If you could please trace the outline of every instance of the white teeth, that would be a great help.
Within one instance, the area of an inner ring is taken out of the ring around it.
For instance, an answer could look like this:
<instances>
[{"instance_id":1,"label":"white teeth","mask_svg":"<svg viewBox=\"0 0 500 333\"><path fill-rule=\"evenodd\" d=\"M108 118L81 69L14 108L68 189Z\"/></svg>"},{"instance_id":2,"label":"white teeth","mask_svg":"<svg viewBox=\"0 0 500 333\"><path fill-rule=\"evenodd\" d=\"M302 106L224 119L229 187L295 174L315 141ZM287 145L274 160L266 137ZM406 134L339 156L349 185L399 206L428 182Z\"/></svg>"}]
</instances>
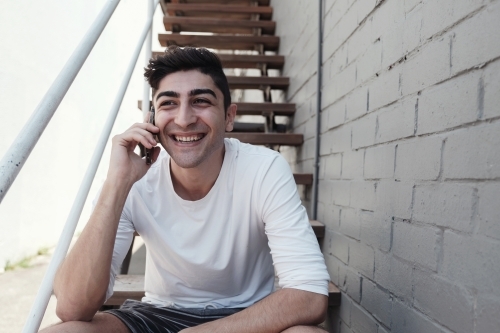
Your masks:
<instances>
[{"instance_id":1,"label":"white teeth","mask_svg":"<svg viewBox=\"0 0 500 333\"><path fill-rule=\"evenodd\" d=\"M187 137L183 136L174 136L177 141L184 142L192 142L200 140L202 137L202 135L196 135Z\"/></svg>"}]
</instances>

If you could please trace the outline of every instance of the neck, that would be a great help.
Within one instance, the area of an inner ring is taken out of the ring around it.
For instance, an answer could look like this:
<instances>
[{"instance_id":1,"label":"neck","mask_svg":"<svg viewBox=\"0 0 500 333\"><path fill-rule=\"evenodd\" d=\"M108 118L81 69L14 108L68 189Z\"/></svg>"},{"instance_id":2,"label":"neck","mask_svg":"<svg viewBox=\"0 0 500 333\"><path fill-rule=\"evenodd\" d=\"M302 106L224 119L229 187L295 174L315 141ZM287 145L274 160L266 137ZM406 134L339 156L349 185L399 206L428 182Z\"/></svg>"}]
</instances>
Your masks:
<instances>
[{"instance_id":1,"label":"neck","mask_svg":"<svg viewBox=\"0 0 500 333\"><path fill-rule=\"evenodd\" d=\"M210 158L198 166L193 168L183 168L177 165L173 159L170 159L171 167L170 167L173 186L176 193L178 195L185 200L195 201L201 199L207 195L215 183L220 173L224 159L225 149L224 144L220 149L213 154Z\"/></svg>"}]
</instances>

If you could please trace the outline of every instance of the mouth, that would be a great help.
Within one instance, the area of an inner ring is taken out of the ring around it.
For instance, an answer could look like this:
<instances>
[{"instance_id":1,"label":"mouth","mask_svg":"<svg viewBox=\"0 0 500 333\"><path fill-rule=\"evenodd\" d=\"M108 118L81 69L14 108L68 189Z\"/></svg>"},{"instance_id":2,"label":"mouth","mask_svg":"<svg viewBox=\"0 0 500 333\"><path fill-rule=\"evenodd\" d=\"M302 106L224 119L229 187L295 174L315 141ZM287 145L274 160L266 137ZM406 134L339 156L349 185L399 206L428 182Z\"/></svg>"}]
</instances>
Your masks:
<instances>
[{"instance_id":1,"label":"mouth","mask_svg":"<svg viewBox=\"0 0 500 333\"><path fill-rule=\"evenodd\" d=\"M187 143L192 143L197 142L204 138L206 134L201 133L190 135L170 135L171 139L177 142L186 144Z\"/></svg>"}]
</instances>

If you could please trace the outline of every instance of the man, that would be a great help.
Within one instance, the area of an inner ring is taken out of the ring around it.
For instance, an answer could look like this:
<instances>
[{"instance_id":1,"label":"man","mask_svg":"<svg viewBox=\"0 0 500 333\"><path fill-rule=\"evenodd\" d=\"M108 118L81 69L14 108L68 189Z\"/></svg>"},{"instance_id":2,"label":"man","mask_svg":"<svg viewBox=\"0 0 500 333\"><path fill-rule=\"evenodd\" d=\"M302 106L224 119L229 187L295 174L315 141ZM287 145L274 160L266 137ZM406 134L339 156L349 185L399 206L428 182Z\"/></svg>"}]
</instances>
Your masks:
<instances>
[{"instance_id":1,"label":"man","mask_svg":"<svg viewBox=\"0 0 500 333\"><path fill-rule=\"evenodd\" d=\"M153 104L156 110L155 125L144 123L135 124L124 133L114 137L108 173L88 224L56 275L54 291L58 301L57 313L64 323L49 328L45 332L270 332L325 332L314 326L323 320L326 314L328 274L314 234L299 198L290 168L279 154L268 149L245 144L233 139L224 139L225 132L232 130L237 106L231 103L229 88L218 57L205 49L172 47L167 49L164 55L150 62L145 75L153 89ZM141 235L147 247L145 286L146 295L141 302L127 301L121 309L95 313L111 294L115 276L132 240L134 230ZM153 151L153 166L149 166L133 151L139 143ZM272 294L275 269L282 289ZM166 151L160 152L155 135Z\"/></svg>"}]
</instances>

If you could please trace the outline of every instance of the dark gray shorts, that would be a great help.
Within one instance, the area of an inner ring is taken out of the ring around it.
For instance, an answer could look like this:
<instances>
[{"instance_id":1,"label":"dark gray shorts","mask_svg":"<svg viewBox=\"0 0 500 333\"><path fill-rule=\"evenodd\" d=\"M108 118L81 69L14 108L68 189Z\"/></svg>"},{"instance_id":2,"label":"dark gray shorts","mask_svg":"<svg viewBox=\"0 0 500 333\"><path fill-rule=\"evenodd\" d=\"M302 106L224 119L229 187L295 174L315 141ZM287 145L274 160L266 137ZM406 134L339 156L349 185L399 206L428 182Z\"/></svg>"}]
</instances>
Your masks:
<instances>
[{"instance_id":1,"label":"dark gray shorts","mask_svg":"<svg viewBox=\"0 0 500 333\"><path fill-rule=\"evenodd\" d=\"M206 309L176 309L164 307L159 307L151 304L133 300L128 300L118 309L108 310L103 312L112 314L121 320L129 329L133 333L176 333L186 328L195 326L231 315L244 309L242 308Z\"/></svg>"}]
</instances>

